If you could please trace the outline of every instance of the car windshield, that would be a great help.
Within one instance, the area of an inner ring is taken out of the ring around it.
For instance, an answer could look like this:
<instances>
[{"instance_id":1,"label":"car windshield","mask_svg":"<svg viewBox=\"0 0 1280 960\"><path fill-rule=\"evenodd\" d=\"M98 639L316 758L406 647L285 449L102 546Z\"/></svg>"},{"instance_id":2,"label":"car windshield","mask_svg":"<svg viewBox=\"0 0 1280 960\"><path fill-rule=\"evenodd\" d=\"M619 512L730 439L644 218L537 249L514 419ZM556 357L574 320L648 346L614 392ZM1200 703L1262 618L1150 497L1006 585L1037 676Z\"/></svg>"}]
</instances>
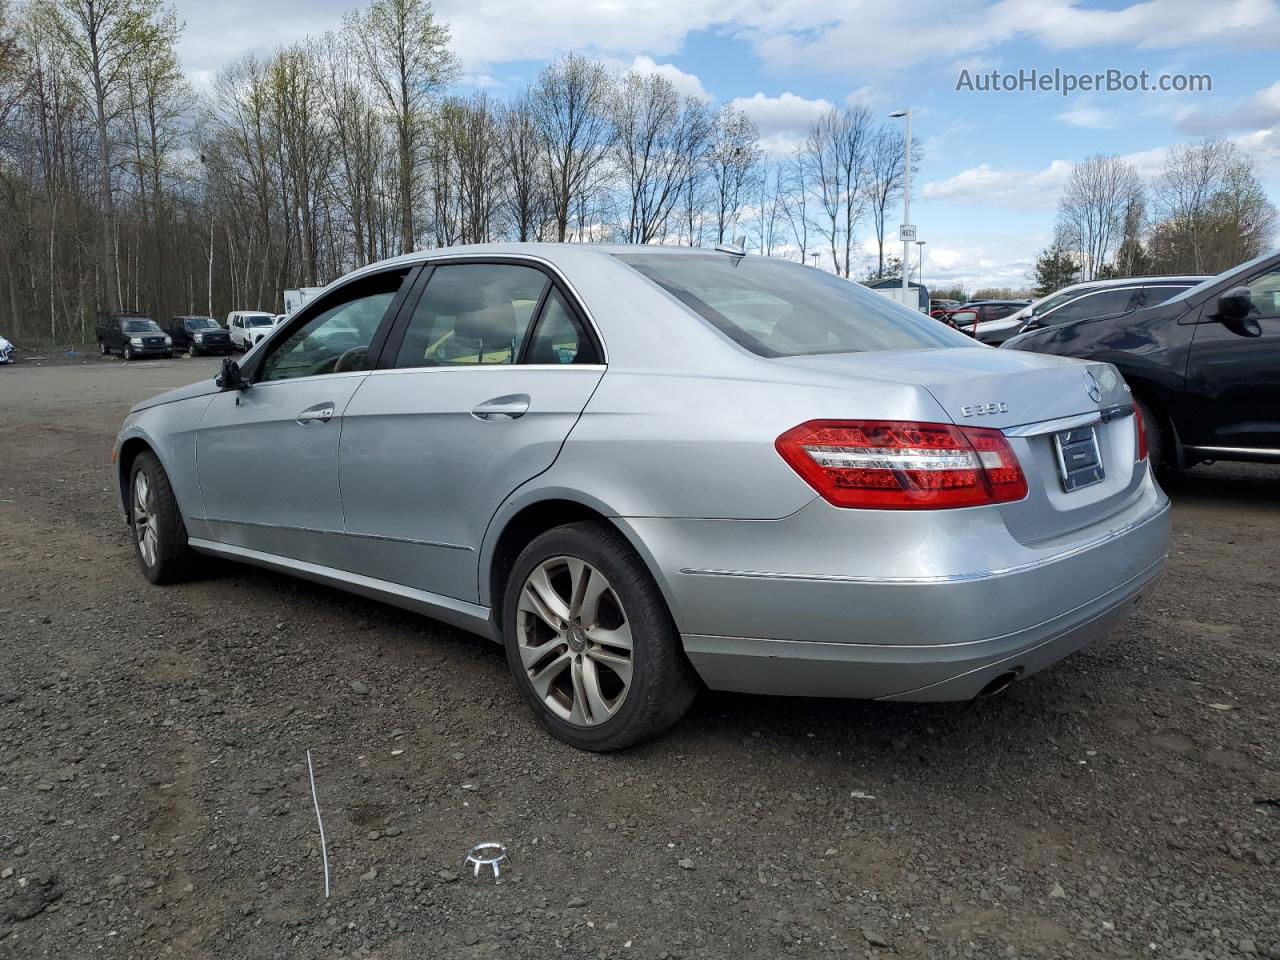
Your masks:
<instances>
[{"instance_id":1,"label":"car windshield","mask_svg":"<svg viewBox=\"0 0 1280 960\"><path fill-rule=\"evenodd\" d=\"M244 317L244 324L252 327L273 326L275 321L272 316L268 315L253 315Z\"/></svg>"},{"instance_id":2,"label":"car windshield","mask_svg":"<svg viewBox=\"0 0 1280 960\"><path fill-rule=\"evenodd\" d=\"M187 329L193 330L212 329L218 327L217 322L211 318L197 317L185 319L185 325Z\"/></svg>"},{"instance_id":3,"label":"car windshield","mask_svg":"<svg viewBox=\"0 0 1280 960\"><path fill-rule=\"evenodd\" d=\"M972 339L861 285L815 268L763 257L732 257L727 255L619 254L617 258L638 271L737 343L760 356L773 357L972 345Z\"/></svg>"},{"instance_id":4,"label":"car windshield","mask_svg":"<svg viewBox=\"0 0 1280 960\"><path fill-rule=\"evenodd\" d=\"M161 333L160 328L151 319L136 319L122 321L122 331L126 333Z\"/></svg>"}]
</instances>

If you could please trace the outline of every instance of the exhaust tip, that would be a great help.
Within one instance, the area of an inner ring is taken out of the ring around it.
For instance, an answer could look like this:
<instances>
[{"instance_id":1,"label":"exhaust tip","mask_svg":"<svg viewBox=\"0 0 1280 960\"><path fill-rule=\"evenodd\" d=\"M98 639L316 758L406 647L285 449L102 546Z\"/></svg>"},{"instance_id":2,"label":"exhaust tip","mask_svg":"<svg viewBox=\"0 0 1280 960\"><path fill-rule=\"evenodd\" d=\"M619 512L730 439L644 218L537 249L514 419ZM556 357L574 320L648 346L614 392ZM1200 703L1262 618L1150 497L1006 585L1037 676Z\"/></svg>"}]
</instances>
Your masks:
<instances>
[{"instance_id":1,"label":"exhaust tip","mask_svg":"<svg viewBox=\"0 0 1280 960\"><path fill-rule=\"evenodd\" d=\"M992 697L1004 692L1008 687L1022 675L1024 669L1020 667L999 674L980 690L976 696L977 699Z\"/></svg>"}]
</instances>

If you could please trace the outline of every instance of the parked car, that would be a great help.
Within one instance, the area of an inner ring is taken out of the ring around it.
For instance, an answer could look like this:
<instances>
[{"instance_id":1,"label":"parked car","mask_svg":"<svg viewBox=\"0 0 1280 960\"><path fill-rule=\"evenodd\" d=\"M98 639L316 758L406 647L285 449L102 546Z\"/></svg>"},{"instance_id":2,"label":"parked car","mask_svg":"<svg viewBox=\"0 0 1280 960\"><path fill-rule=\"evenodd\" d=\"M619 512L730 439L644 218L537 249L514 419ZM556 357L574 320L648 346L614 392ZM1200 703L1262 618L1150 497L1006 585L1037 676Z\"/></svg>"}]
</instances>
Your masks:
<instances>
[{"instance_id":1,"label":"parked car","mask_svg":"<svg viewBox=\"0 0 1280 960\"><path fill-rule=\"evenodd\" d=\"M1003 347L1112 363L1123 373L1148 424L1152 463L1180 469L1208 460L1280 461L1280 254L1270 254L1217 275L1158 304L1116 312L1117 303L1105 303L1108 313L1083 316L1029 330L1006 342Z\"/></svg>"},{"instance_id":2,"label":"parked car","mask_svg":"<svg viewBox=\"0 0 1280 960\"><path fill-rule=\"evenodd\" d=\"M232 347L229 333L214 318L202 316L179 316L170 318L163 327L171 337L176 349L188 351L194 356L206 354L231 353Z\"/></svg>"},{"instance_id":3,"label":"parked car","mask_svg":"<svg viewBox=\"0 0 1280 960\"><path fill-rule=\"evenodd\" d=\"M173 357L173 340L151 318L141 314L123 312L119 313L98 313L96 329L100 350L103 355L108 355L118 350L127 362L137 358L161 356L168 358Z\"/></svg>"},{"instance_id":4,"label":"parked car","mask_svg":"<svg viewBox=\"0 0 1280 960\"><path fill-rule=\"evenodd\" d=\"M13 346L5 337L0 336L0 365L13 363Z\"/></svg>"},{"instance_id":5,"label":"parked car","mask_svg":"<svg viewBox=\"0 0 1280 960\"><path fill-rule=\"evenodd\" d=\"M948 312L961 308L962 305L960 301L952 299L932 299L930 303L929 315L935 319L939 319Z\"/></svg>"},{"instance_id":6,"label":"parked car","mask_svg":"<svg viewBox=\"0 0 1280 960\"><path fill-rule=\"evenodd\" d=\"M247 351L267 336L276 325L275 315L259 311L234 311L228 315L227 326L232 346L242 351Z\"/></svg>"},{"instance_id":7,"label":"parked car","mask_svg":"<svg viewBox=\"0 0 1280 960\"><path fill-rule=\"evenodd\" d=\"M395 603L502 642L520 694L553 734L585 750L619 749L668 728L688 708L700 679L714 689L774 694L959 701L999 691L1102 636L1125 615L1166 563L1169 505L1147 466L1143 434L1127 388L1114 367L991 349L869 289L797 263L674 247L507 244L418 253L355 271L305 305L239 364L227 357L221 376L141 402L126 418L114 449L121 497L144 574L157 584L185 576L193 551L255 564Z\"/></svg>"},{"instance_id":8,"label":"parked car","mask_svg":"<svg viewBox=\"0 0 1280 960\"><path fill-rule=\"evenodd\" d=\"M1116 314L1160 303L1208 279L1208 275L1180 275L1175 276L1116 278L1076 284L1039 299L1020 311L1000 321L978 325L978 337L986 342L1001 343L1024 330L1073 321L1080 318Z\"/></svg>"},{"instance_id":9,"label":"parked car","mask_svg":"<svg viewBox=\"0 0 1280 960\"><path fill-rule=\"evenodd\" d=\"M979 335L980 331L1023 309L1030 302L1025 300L975 300L962 305L948 313L944 320L963 332L985 342L990 342Z\"/></svg>"}]
</instances>

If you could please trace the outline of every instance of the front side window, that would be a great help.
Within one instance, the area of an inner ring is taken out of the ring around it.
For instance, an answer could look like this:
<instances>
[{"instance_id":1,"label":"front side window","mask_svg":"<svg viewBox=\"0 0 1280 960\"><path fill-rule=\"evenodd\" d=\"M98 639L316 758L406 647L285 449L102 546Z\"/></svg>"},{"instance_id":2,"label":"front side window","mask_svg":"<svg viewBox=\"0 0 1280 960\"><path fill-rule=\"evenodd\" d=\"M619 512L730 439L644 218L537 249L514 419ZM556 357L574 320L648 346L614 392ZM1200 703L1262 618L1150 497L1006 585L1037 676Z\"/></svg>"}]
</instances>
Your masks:
<instances>
[{"instance_id":1,"label":"front side window","mask_svg":"<svg viewBox=\"0 0 1280 960\"><path fill-rule=\"evenodd\" d=\"M720 254L620 254L617 259L632 267L741 346L761 356L774 357L887 350L972 346L972 339L859 284L818 269L763 257L732 257Z\"/></svg>"},{"instance_id":2,"label":"front side window","mask_svg":"<svg viewBox=\"0 0 1280 960\"><path fill-rule=\"evenodd\" d=\"M1250 291L1252 304L1257 312L1256 316L1265 318L1274 317L1280 317L1280 267L1265 273L1251 278L1247 285Z\"/></svg>"},{"instance_id":3,"label":"front side window","mask_svg":"<svg viewBox=\"0 0 1280 960\"><path fill-rule=\"evenodd\" d=\"M1072 301L1058 309L1038 318L1043 325L1057 325L1084 319L1090 319L1114 315L1126 312L1137 291L1131 288L1121 288L1104 290Z\"/></svg>"},{"instance_id":4,"label":"front side window","mask_svg":"<svg viewBox=\"0 0 1280 960\"><path fill-rule=\"evenodd\" d=\"M514 264L461 263L436 266L410 320L395 361L396 368L471 366L514 363L534 312L549 281L545 275L535 268Z\"/></svg>"},{"instance_id":5,"label":"front side window","mask_svg":"<svg viewBox=\"0 0 1280 960\"><path fill-rule=\"evenodd\" d=\"M365 370L370 368L369 348L373 338L407 274L407 269L376 274L350 283L314 305L298 327L274 347L263 363L259 381L272 381L325 374Z\"/></svg>"}]
</instances>

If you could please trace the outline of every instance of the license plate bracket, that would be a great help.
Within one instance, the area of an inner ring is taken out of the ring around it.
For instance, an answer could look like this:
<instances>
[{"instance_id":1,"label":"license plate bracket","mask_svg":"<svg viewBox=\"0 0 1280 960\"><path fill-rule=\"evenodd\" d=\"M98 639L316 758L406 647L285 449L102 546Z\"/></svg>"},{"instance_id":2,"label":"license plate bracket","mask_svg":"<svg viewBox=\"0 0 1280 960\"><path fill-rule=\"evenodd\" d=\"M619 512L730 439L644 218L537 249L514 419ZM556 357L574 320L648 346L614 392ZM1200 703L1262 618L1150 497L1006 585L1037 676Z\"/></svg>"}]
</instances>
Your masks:
<instances>
[{"instance_id":1,"label":"license plate bracket","mask_svg":"<svg viewBox=\"0 0 1280 960\"><path fill-rule=\"evenodd\" d=\"M1100 482L1106 477L1097 438L1096 426L1088 426L1056 433L1053 438L1054 448L1061 481L1066 492L1071 492Z\"/></svg>"}]
</instances>

